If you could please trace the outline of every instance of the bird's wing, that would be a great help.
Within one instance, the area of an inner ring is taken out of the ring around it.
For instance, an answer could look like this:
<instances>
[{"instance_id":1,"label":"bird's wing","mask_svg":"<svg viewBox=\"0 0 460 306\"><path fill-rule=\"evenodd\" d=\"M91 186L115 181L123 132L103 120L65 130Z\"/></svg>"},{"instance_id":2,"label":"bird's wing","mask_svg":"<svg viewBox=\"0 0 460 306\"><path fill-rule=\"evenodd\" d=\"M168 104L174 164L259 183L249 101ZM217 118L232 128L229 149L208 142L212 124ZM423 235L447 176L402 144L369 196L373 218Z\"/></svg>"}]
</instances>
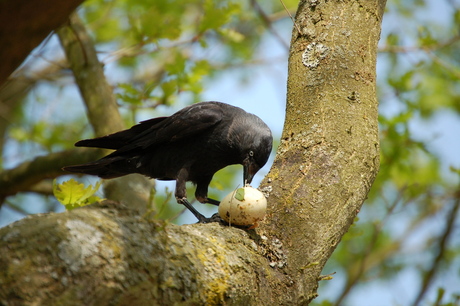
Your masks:
<instances>
[{"instance_id":1,"label":"bird's wing","mask_svg":"<svg viewBox=\"0 0 460 306\"><path fill-rule=\"evenodd\" d=\"M223 119L223 112L222 107L218 104L206 102L195 104L185 108L171 116L155 129L155 140L149 139L150 143L148 145L159 143L180 141L181 140L198 134L218 124ZM145 131L141 137L146 138L145 136L149 136L149 131Z\"/></svg>"},{"instance_id":2,"label":"bird's wing","mask_svg":"<svg viewBox=\"0 0 460 306\"><path fill-rule=\"evenodd\" d=\"M135 138L131 144L135 146L144 148L170 142L173 142L188 138L198 134L214 126L222 120L223 116L223 111L219 104L204 102L191 105L181 110L159 123L144 131Z\"/></svg>"},{"instance_id":3,"label":"bird's wing","mask_svg":"<svg viewBox=\"0 0 460 306\"><path fill-rule=\"evenodd\" d=\"M169 117L156 118L144 121L127 130L122 131L106 136L94 139L82 140L75 145L80 146L88 146L115 149L118 150L110 155L115 155L135 149L140 148L145 148L171 142L179 141L186 138L192 137L214 126L222 120L223 116L223 111L221 105L216 103L202 102L187 107L177 112Z\"/></svg>"},{"instance_id":4,"label":"bird's wing","mask_svg":"<svg viewBox=\"0 0 460 306\"><path fill-rule=\"evenodd\" d=\"M128 129L121 131L108 135L96 138L82 140L77 142L74 146L81 147L93 147L111 149L115 150L120 148L129 144L139 135L164 121L167 117L160 117L147 120L142 122Z\"/></svg>"}]
</instances>

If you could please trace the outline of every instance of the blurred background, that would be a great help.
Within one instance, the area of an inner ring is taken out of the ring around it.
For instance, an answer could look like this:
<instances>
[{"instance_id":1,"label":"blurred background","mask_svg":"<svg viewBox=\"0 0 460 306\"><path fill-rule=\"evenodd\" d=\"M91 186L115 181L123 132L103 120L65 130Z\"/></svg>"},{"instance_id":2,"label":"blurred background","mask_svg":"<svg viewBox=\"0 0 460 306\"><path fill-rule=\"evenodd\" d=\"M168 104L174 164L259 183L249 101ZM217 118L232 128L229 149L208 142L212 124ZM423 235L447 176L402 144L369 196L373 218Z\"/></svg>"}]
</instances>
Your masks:
<instances>
[{"instance_id":1,"label":"blurred background","mask_svg":"<svg viewBox=\"0 0 460 306\"><path fill-rule=\"evenodd\" d=\"M336 250L322 274L335 273L332 280L321 282L316 305L460 305L460 76L460 0L388 0L383 22L377 65L381 147L381 166L379 175L357 219ZM259 173L253 183L255 187L269 170L283 129L286 89L288 51L293 23L280 1L250 1L171 0L167 1L139 0L110 1L88 0L79 8L78 12L95 42L100 61L104 64L107 78L117 96L117 101L127 127L152 117L169 115L189 104L200 101L222 101L242 108L261 117L274 132L275 146L270 161ZM0 128L1 170L12 169L35 157L72 148L75 141L93 136L78 89L75 84L56 35L51 35L29 57L11 79L18 82L14 111L3 116ZM52 181L44 179L42 185L33 192L22 192L7 198L0 210L0 226L4 226L30 214L65 211L52 195ZM154 200L157 211L155 217L179 224L194 223L195 219L171 198L175 183L157 181ZM218 172L211 185L210 197L220 198L242 183L242 166L232 166ZM217 210L214 206L197 204L197 208L208 217ZM294 16L298 1L284 0L287 10ZM88 185L97 182L97 178L85 176L76 179ZM58 181L68 180L72 176L61 176Z\"/></svg>"}]
</instances>

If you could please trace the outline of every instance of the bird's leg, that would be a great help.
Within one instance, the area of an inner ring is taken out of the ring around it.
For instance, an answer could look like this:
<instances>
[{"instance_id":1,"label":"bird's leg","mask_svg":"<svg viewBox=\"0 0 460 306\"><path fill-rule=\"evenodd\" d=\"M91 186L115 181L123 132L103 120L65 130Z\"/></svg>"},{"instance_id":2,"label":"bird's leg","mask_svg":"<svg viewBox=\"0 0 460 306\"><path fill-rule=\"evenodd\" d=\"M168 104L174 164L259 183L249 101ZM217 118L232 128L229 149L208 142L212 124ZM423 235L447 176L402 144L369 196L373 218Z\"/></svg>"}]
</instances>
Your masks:
<instances>
[{"instance_id":1,"label":"bird's leg","mask_svg":"<svg viewBox=\"0 0 460 306\"><path fill-rule=\"evenodd\" d=\"M210 198L207 198L206 203L218 206L220 205L220 201L215 200Z\"/></svg>"},{"instance_id":2,"label":"bird's leg","mask_svg":"<svg viewBox=\"0 0 460 306\"><path fill-rule=\"evenodd\" d=\"M207 197L208 189L208 187L211 181L212 177L213 176L202 177L198 182L197 180L195 195L196 199L201 203L205 204L210 204L214 205L219 206L220 203L221 202Z\"/></svg>"},{"instance_id":3,"label":"bird's leg","mask_svg":"<svg viewBox=\"0 0 460 306\"><path fill-rule=\"evenodd\" d=\"M184 205L189 211L193 213L196 218L198 219L199 223L207 223L212 222L211 218L207 218L195 209L189 201L187 200L186 195L186 182L188 178L189 173L189 169L185 167L180 170L176 179L176 186L175 195L177 202Z\"/></svg>"},{"instance_id":4,"label":"bird's leg","mask_svg":"<svg viewBox=\"0 0 460 306\"><path fill-rule=\"evenodd\" d=\"M214 205L219 206L220 203L221 202L207 197L205 196L201 196L197 194L196 193L196 198L200 203L205 204L210 204Z\"/></svg>"},{"instance_id":5,"label":"bird's leg","mask_svg":"<svg viewBox=\"0 0 460 306\"><path fill-rule=\"evenodd\" d=\"M182 198L176 198L178 203L182 204L197 218L199 223L207 223L211 222L211 218L208 218L203 215L195 209L189 201L184 197Z\"/></svg>"},{"instance_id":6,"label":"bird's leg","mask_svg":"<svg viewBox=\"0 0 460 306\"><path fill-rule=\"evenodd\" d=\"M219 201L209 198L206 196L199 195L197 192L195 196L198 201L203 204L210 204L214 205L219 206L220 202L221 201Z\"/></svg>"}]
</instances>

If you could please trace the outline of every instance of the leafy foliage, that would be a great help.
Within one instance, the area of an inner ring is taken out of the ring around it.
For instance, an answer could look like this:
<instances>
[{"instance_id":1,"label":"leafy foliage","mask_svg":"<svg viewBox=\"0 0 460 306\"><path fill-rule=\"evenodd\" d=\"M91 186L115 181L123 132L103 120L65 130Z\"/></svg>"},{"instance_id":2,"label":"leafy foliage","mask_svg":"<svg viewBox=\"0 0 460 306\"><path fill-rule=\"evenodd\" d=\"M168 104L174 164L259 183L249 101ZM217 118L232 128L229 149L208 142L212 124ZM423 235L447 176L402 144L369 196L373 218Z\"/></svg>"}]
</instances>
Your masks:
<instances>
[{"instance_id":1,"label":"leafy foliage","mask_svg":"<svg viewBox=\"0 0 460 306\"><path fill-rule=\"evenodd\" d=\"M56 198L61 204L65 206L67 210L71 210L78 207L82 207L88 205L98 202L102 200L101 198L95 195L101 185L101 181L98 182L94 187L90 184L87 188L83 183L80 183L73 179L71 179L60 184L54 179L53 186L53 193Z\"/></svg>"}]
</instances>

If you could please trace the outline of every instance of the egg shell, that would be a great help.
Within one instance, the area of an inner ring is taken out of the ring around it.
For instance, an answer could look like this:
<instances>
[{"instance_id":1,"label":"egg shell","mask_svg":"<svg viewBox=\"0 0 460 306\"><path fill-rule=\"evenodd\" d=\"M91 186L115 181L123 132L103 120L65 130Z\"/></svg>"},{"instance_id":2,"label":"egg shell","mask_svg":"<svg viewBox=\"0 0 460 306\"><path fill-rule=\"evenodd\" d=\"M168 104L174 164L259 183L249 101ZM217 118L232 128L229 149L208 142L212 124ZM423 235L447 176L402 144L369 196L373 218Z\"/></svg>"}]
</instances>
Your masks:
<instances>
[{"instance_id":1,"label":"egg shell","mask_svg":"<svg viewBox=\"0 0 460 306\"><path fill-rule=\"evenodd\" d=\"M231 225L231 224L243 226L257 225L257 223L263 219L266 213L267 203L265 196L257 189L249 186L236 189L223 198L219 206L218 212L221 218ZM241 189L245 190L242 197Z\"/></svg>"}]
</instances>

